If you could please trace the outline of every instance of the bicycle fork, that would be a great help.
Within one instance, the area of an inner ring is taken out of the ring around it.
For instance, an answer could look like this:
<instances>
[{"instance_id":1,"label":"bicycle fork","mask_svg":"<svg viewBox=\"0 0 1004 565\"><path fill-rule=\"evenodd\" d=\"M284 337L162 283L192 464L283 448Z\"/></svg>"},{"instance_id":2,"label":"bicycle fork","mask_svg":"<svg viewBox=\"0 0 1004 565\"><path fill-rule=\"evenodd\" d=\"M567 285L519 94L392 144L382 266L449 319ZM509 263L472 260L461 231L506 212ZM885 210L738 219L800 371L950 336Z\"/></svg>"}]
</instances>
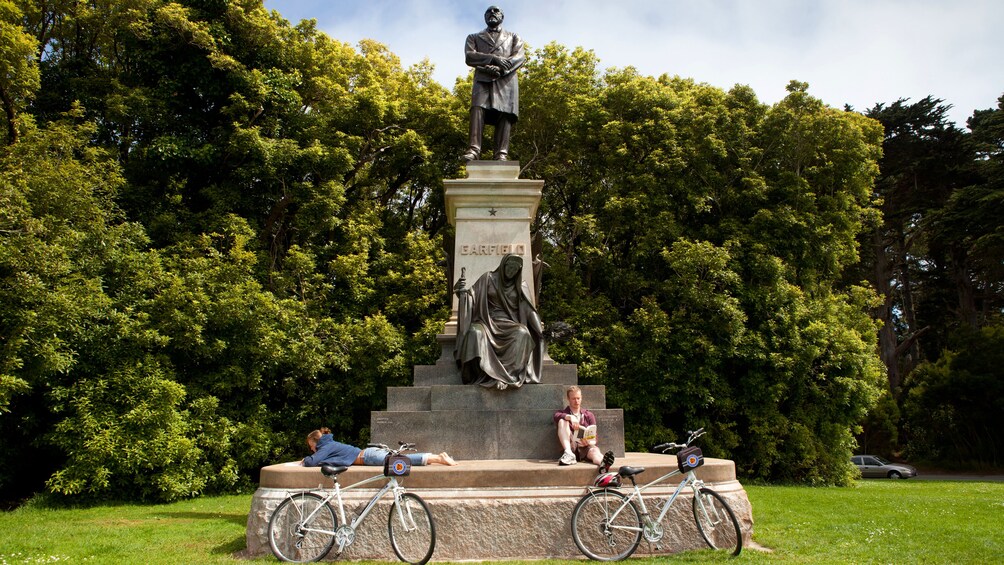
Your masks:
<instances>
[{"instance_id":1,"label":"bicycle fork","mask_svg":"<svg viewBox=\"0 0 1004 565\"><path fill-rule=\"evenodd\" d=\"M397 518L406 532L414 531L419 528L415 521L411 505L407 504L403 496L404 489L399 487L394 489L394 511L397 516Z\"/></svg>"},{"instance_id":2,"label":"bicycle fork","mask_svg":"<svg viewBox=\"0 0 1004 565\"><path fill-rule=\"evenodd\" d=\"M723 522L724 518L715 505L711 503L711 497L707 497L703 496L699 489L695 488L694 493L695 500L697 501L698 513L713 530ZM709 503L705 504L706 500Z\"/></svg>"}]
</instances>

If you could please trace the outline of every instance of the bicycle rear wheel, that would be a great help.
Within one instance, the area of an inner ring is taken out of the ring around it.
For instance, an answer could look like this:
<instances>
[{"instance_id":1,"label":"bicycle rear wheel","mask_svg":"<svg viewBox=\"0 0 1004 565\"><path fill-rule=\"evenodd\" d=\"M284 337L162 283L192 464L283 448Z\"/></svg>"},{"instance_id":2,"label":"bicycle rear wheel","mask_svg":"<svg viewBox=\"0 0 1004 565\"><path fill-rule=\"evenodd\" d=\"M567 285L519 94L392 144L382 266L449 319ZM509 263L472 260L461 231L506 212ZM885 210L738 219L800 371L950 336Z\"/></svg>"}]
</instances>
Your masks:
<instances>
[{"instance_id":1,"label":"bicycle rear wheel","mask_svg":"<svg viewBox=\"0 0 1004 565\"><path fill-rule=\"evenodd\" d=\"M393 550L400 560L412 564L423 565L430 559L435 548L436 538L435 524L428 506L419 496L411 493L404 493L391 507L388 519L388 533Z\"/></svg>"},{"instance_id":2,"label":"bicycle rear wheel","mask_svg":"<svg viewBox=\"0 0 1004 565\"><path fill-rule=\"evenodd\" d=\"M573 540L581 552L591 559L601 561L618 561L629 557L639 545L642 533L642 525L640 513L634 503L618 491L604 489L588 493L580 499L573 511L571 519L571 525Z\"/></svg>"},{"instance_id":3,"label":"bicycle rear wheel","mask_svg":"<svg viewBox=\"0 0 1004 565\"><path fill-rule=\"evenodd\" d=\"M708 545L715 549L730 550L733 556L739 555L742 548L742 536L738 520L733 511L721 495L710 489L703 488L695 494L693 502L693 512L698 529Z\"/></svg>"},{"instance_id":4,"label":"bicycle rear wheel","mask_svg":"<svg viewBox=\"0 0 1004 565\"><path fill-rule=\"evenodd\" d=\"M307 562L318 561L330 551L334 542L334 532L337 526L337 522L334 512L321 496L313 493L298 493L287 498L277 507L270 517L268 525L269 545L274 555L282 561L297 562ZM321 530L332 533L323 533L315 530Z\"/></svg>"}]
</instances>

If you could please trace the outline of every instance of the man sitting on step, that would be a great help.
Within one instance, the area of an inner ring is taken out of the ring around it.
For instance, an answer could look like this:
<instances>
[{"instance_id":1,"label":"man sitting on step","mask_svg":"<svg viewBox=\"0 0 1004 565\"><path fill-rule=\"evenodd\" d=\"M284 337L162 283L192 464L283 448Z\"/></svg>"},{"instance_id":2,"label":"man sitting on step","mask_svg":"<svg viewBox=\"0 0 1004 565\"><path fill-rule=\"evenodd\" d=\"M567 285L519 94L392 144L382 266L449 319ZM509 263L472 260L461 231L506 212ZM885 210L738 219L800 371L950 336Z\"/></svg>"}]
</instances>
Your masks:
<instances>
[{"instance_id":1,"label":"man sitting on step","mask_svg":"<svg viewBox=\"0 0 1004 565\"><path fill-rule=\"evenodd\" d=\"M602 455L596 444L596 419L593 413L582 406L582 392L579 387L573 385L566 390L566 397L568 404L564 409L555 412L553 419L557 427L557 436L563 452L559 460L559 465L573 465L578 461L588 460L605 471L613 462L614 458L612 450Z\"/></svg>"}]
</instances>

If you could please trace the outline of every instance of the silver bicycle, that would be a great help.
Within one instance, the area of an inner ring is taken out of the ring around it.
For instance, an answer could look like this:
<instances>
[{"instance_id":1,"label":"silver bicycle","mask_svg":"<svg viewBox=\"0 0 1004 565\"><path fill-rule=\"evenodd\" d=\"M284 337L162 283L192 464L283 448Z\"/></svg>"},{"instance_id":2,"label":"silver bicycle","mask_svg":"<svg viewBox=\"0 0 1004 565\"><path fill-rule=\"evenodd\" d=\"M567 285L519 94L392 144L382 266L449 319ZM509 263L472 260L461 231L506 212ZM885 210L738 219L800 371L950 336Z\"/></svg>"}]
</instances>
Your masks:
<instances>
[{"instance_id":1,"label":"silver bicycle","mask_svg":"<svg viewBox=\"0 0 1004 565\"><path fill-rule=\"evenodd\" d=\"M381 498L390 493L394 499L388 517L388 534L393 550L402 562L423 565L432 557L436 542L436 527L431 513L426 503L416 494L407 492L397 478L410 474L410 462L401 452L415 451L414 444L402 442L398 449L392 449L382 444L368 444L391 452L385 462L383 473L342 488L338 481L338 475L347 470L346 466L321 465L321 472L334 481L333 491L323 496L310 490L290 494L280 503L269 519L268 528L269 544L274 555L283 561L308 562L321 560L337 544L337 557L354 541L357 528L373 509ZM347 515L342 496L343 492L382 480L387 481L357 514ZM337 517L332 505L337 507Z\"/></svg>"},{"instance_id":2,"label":"silver bicycle","mask_svg":"<svg viewBox=\"0 0 1004 565\"><path fill-rule=\"evenodd\" d=\"M664 453L677 449L678 468L640 487L634 478L643 472L645 468L622 466L618 471L600 474L574 508L571 519L572 536L576 545L583 554L593 560L606 561L622 560L633 554L643 537L650 542L659 544L664 536L663 522L679 494L687 487L693 491L692 509L697 528L704 540L711 548L730 551L733 556L741 554L742 538L739 522L734 512L721 495L705 486L703 481L697 478L695 470L703 464L703 456L699 448L691 447L691 443L705 433L703 428L689 433L689 438L685 444L667 443L654 447L653 451ZM661 512L654 518L649 512L643 494L649 488L681 473L686 475L669 499L663 503ZM618 490L624 477L632 482L632 489L627 495Z\"/></svg>"}]
</instances>

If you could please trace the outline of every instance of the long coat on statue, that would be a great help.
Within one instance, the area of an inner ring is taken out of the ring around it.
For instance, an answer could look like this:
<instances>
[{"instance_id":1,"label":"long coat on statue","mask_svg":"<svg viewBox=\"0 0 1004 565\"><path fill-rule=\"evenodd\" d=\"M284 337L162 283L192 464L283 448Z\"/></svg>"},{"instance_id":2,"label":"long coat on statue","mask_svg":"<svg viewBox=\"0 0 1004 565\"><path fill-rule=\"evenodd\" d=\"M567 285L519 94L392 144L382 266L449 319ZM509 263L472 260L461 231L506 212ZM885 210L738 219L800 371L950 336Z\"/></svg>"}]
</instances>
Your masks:
<instances>
[{"instance_id":1,"label":"long coat on statue","mask_svg":"<svg viewBox=\"0 0 1004 565\"><path fill-rule=\"evenodd\" d=\"M497 34L492 34L487 29L467 37L465 49L467 65L475 68L474 80L472 92L472 105L486 109L485 123L496 126L500 113L509 114L513 122L517 121L519 110L519 95L517 71L525 62L524 44L518 35L500 28ZM484 67L492 64L492 56L507 59L513 63L509 70L501 69L501 76L496 77Z\"/></svg>"}]
</instances>

